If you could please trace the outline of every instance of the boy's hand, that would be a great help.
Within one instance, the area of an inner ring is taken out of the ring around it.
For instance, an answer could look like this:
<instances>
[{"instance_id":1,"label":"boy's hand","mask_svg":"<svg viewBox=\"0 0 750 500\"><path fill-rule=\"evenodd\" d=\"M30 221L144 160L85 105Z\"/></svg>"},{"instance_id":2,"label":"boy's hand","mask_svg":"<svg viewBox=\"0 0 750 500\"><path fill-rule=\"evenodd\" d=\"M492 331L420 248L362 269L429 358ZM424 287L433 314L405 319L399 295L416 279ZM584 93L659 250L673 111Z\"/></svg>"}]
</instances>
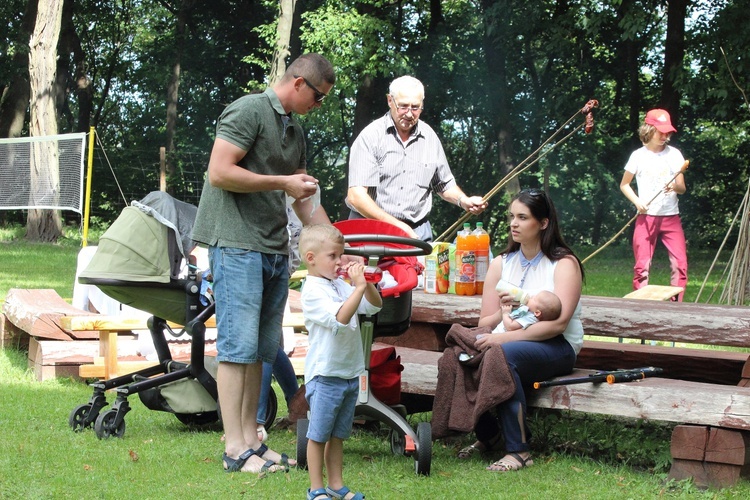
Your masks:
<instances>
[{"instance_id":1,"label":"boy's hand","mask_svg":"<svg viewBox=\"0 0 750 500\"><path fill-rule=\"evenodd\" d=\"M501 306L501 310L504 317L505 314L510 314L512 310L512 304L502 304Z\"/></svg>"},{"instance_id":2,"label":"boy's hand","mask_svg":"<svg viewBox=\"0 0 750 500\"><path fill-rule=\"evenodd\" d=\"M360 262L350 262L347 268L347 272L352 283L356 287L365 286L367 283L364 276L364 272L365 266Z\"/></svg>"}]
</instances>

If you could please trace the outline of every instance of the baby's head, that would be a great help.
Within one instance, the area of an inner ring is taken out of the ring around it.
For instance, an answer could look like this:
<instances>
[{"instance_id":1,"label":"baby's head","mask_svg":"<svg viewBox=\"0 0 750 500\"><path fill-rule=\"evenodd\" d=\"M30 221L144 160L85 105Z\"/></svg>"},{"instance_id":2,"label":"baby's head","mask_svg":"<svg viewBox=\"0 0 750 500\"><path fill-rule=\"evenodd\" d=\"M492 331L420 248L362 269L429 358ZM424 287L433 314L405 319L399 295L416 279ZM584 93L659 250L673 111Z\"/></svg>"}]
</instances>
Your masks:
<instances>
[{"instance_id":1,"label":"baby's head","mask_svg":"<svg viewBox=\"0 0 750 500\"><path fill-rule=\"evenodd\" d=\"M343 253L345 242L343 234L335 227L329 224L317 224L304 227L300 233L299 248L302 260L306 265L309 274L330 279L336 279L341 257Z\"/></svg>"},{"instance_id":2,"label":"baby's head","mask_svg":"<svg viewBox=\"0 0 750 500\"><path fill-rule=\"evenodd\" d=\"M555 320L560 316L561 310L561 303L559 299L554 293L547 291L542 291L530 297L527 306L537 317L541 321Z\"/></svg>"}]
</instances>

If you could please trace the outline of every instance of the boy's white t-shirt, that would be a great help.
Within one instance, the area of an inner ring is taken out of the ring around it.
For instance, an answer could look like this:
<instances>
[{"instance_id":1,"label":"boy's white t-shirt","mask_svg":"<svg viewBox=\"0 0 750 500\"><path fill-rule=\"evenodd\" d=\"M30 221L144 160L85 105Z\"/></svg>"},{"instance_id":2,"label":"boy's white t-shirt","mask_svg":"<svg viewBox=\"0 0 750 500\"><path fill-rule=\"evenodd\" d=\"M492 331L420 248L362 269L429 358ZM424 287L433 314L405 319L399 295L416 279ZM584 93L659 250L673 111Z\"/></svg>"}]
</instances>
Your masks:
<instances>
[{"instance_id":1,"label":"boy's white t-shirt","mask_svg":"<svg viewBox=\"0 0 750 500\"><path fill-rule=\"evenodd\" d=\"M679 150L667 145L662 152L654 153L643 146L632 153L624 169L634 175L637 183L638 196L645 204L653 199L648 208L647 215L658 216L667 216L679 214L677 192L663 193L664 186L680 171L685 160L683 156Z\"/></svg>"},{"instance_id":2,"label":"boy's white t-shirt","mask_svg":"<svg viewBox=\"0 0 750 500\"><path fill-rule=\"evenodd\" d=\"M324 278L308 275L302 288L301 296L303 315L309 338L309 347L305 362L305 384L318 375L350 379L358 377L365 370L363 346L358 317L359 313L372 315L379 312L381 308L370 303L363 296L356 313L347 324L338 323L336 316L343 303L353 292L354 288L342 279L330 280Z\"/></svg>"}]
</instances>

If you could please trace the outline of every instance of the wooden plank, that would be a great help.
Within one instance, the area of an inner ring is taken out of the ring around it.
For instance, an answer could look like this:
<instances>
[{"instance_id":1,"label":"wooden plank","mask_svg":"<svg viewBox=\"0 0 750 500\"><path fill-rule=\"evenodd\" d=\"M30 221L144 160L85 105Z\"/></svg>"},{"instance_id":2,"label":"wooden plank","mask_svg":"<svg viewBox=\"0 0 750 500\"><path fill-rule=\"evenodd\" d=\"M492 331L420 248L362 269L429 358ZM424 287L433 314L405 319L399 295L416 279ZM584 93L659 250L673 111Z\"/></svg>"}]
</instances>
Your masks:
<instances>
[{"instance_id":1,"label":"wooden plank","mask_svg":"<svg viewBox=\"0 0 750 500\"><path fill-rule=\"evenodd\" d=\"M684 291L683 287L652 285L646 285L646 286L624 295L624 298L646 300L657 300L666 301L678 295Z\"/></svg>"},{"instance_id":2,"label":"wooden plank","mask_svg":"<svg viewBox=\"0 0 750 500\"><path fill-rule=\"evenodd\" d=\"M28 367L33 369L37 380L41 381L57 377L79 377L79 366L94 363L97 358L104 360L99 357L100 345L98 341L81 341L69 342L53 340L46 340L31 338L29 345L28 358ZM121 339L118 344L119 355L118 362L145 361L145 358L138 355L139 344L137 340Z\"/></svg>"},{"instance_id":3,"label":"wooden plank","mask_svg":"<svg viewBox=\"0 0 750 500\"><path fill-rule=\"evenodd\" d=\"M73 307L66 302L52 289L10 289L6 297L3 310L9 321L22 330L34 337L59 340L72 340L71 335L61 327L59 321L61 317L72 314L83 315L91 314Z\"/></svg>"},{"instance_id":4,"label":"wooden plank","mask_svg":"<svg viewBox=\"0 0 750 500\"><path fill-rule=\"evenodd\" d=\"M78 377L86 379L92 378L103 379L129 374L158 364L157 361L119 361L117 364L117 370L113 373L108 373L107 367L102 363L97 363L78 366Z\"/></svg>"},{"instance_id":5,"label":"wooden plank","mask_svg":"<svg viewBox=\"0 0 750 500\"><path fill-rule=\"evenodd\" d=\"M27 333L13 324L4 313L0 313L0 348L15 348L21 350L28 348L30 337Z\"/></svg>"},{"instance_id":6,"label":"wooden plank","mask_svg":"<svg viewBox=\"0 0 750 500\"><path fill-rule=\"evenodd\" d=\"M608 384L581 384L551 387L527 392L527 403L531 406L621 416L641 419L714 426L745 430L750 430L750 388L746 388L659 378L654 377L635 382ZM401 356L404 367L402 374L402 392L434 396L437 379L437 361L441 354L400 348L396 351ZM578 374L590 372L575 370Z\"/></svg>"},{"instance_id":7,"label":"wooden plank","mask_svg":"<svg viewBox=\"0 0 750 500\"><path fill-rule=\"evenodd\" d=\"M656 366L665 370L663 377L683 380L730 385L736 385L740 382L742 370L748 358L748 353L714 350L637 344L586 340L576 362L576 368L604 370L635 368L645 366Z\"/></svg>"},{"instance_id":8,"label":"wooden plank","mask_svg":"<svg viewBox=\"0 0 750 500\"><path fill-rule=\"evenodd\" d=\"M147 329L147 320L143 318L139 318L112 316L105 316L98 315L94 316L67 316L60 319L60 323L66 330L75 331L85 330L96 331L121 331L142 330Z\"/></svg>"}]
</instances>

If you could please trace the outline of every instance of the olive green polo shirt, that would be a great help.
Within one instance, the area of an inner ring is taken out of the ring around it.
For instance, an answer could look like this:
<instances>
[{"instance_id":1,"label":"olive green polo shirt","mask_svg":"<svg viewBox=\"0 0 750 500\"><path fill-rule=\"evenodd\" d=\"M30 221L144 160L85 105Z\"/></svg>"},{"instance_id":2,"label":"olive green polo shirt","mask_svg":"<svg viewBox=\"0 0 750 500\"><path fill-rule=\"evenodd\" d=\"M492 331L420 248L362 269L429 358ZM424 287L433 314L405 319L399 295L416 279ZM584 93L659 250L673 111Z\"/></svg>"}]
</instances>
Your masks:
<instances>
[{"instance_id":1,"label":"olive green polo shirt","mask_svg":"<svg viewBox=\"0 0 750 500\"><path fill-rule=\"evenodd\" d=\"M192 236L195 241L213 246L238 248L272 254L288 255L287 217L284 190L246 193L235 193L212 186L206 177ZM305 141L302 129L298 123L285 112L275 92L270 88L263 93L244 96L231 103L220 116L216 128L216 137L227 141L247 152L245 156L239 163L240 167L262 175L289 175L306 166Z\"/></svg>"}]
</instances>

